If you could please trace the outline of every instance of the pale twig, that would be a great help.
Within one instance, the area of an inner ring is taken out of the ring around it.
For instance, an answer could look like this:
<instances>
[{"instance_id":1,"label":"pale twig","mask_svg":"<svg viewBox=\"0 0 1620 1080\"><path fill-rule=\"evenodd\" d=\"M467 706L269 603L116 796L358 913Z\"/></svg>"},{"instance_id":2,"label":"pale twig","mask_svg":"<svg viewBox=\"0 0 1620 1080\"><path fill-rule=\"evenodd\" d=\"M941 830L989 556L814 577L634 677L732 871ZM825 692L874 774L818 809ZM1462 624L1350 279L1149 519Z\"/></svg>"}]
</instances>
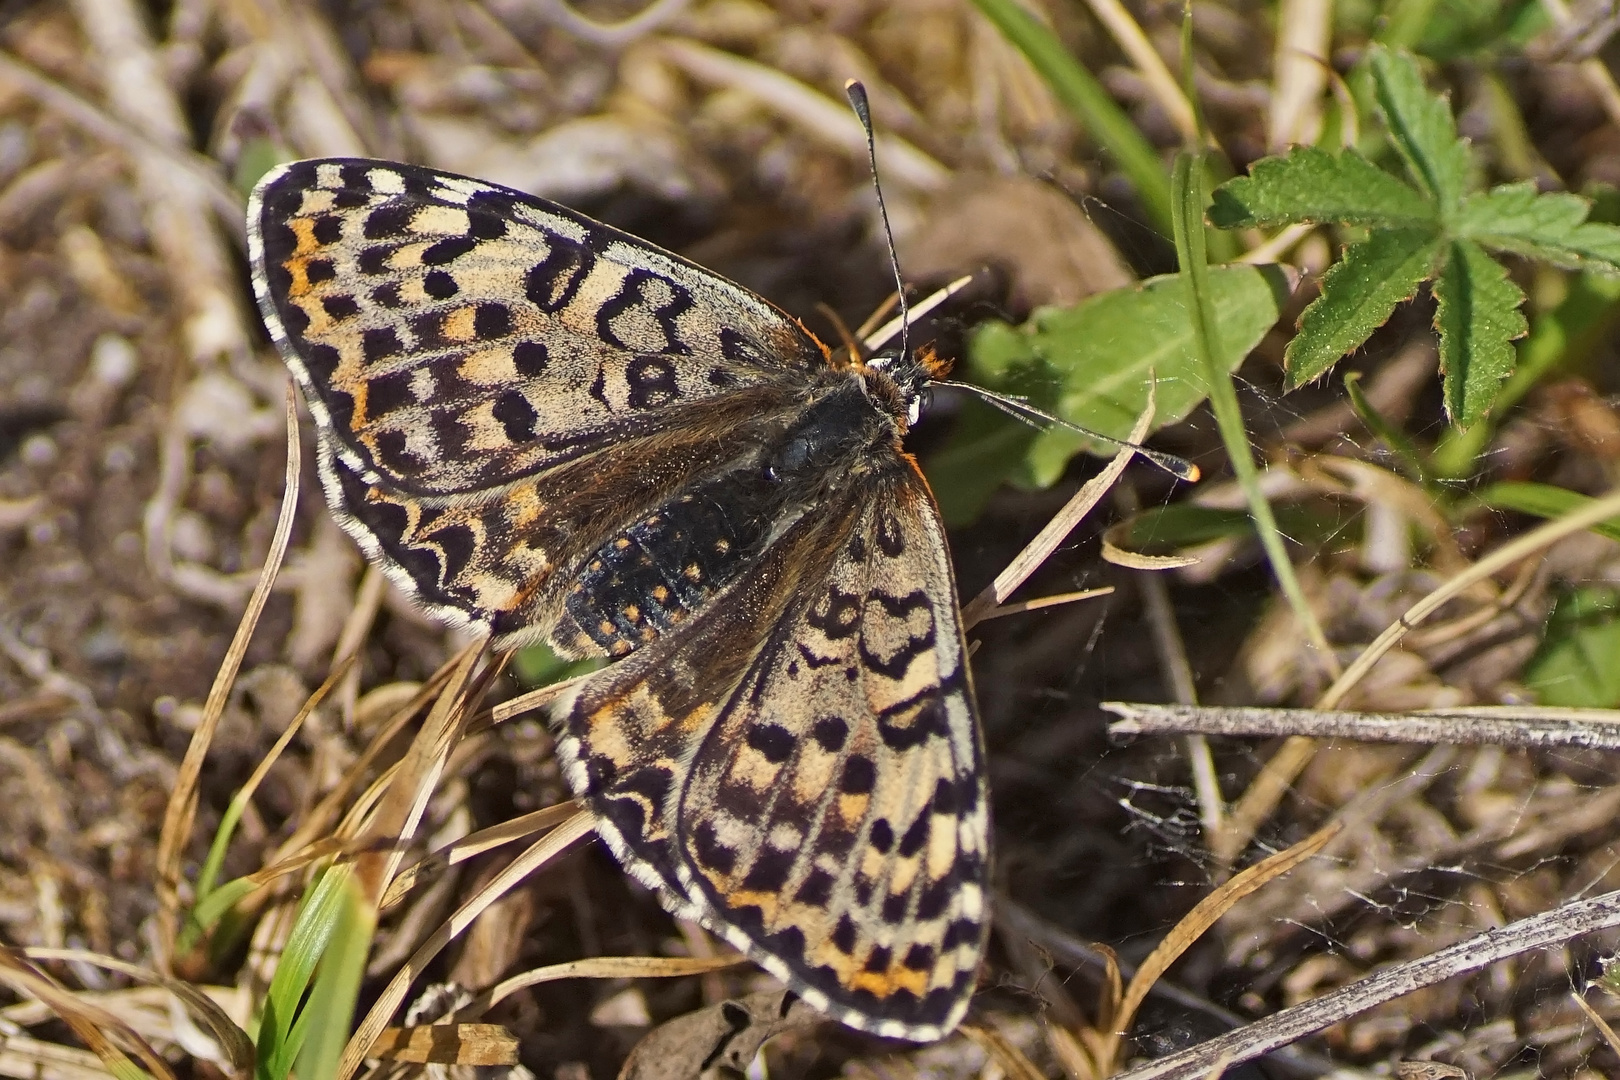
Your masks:
<instances>
[{"instance_id":1,"label":"pale twig","mask_svg":"<svg viewBox=\"0 0 1620 1080\"><path fill-rule=\"evenodd\" d=\"M1151 570L1140 570L1134 576L1170 696L1181 705L1197 705L1197 692L1194 677L1164 579L1159 573ZM1199 734L1191 734L1184 740L1207 844L1219 831L1224 818L1225 806L1207 739ZM1141 507L1134 487L1126 482L1116 487L1116 497L1127 515L1135 515Z\"/></svg>"},{"instance_id":2,"label":"pale twig","mask_svg":"<svg viewBox=\"0 0 1620 1080\"><path fill-rule=\"evenodd\" d=\"M1267 738L1285 736L1434 745L1488 745L1542 748L1563 747L1620 751L1620 712L1610 713L1602 720L1543 717L1507 717L1484 710L1449 711L1442 713L1387 714L1322 710L1251 707L1231 707L1105 702L1102 707L1123 718L1109 724L1109 733L1116 736L1194 732L1206 735Z\"/></svg>"},{"instance_id":3,"label":"pale twig","mask_svg":"<svg viewBox=\"0 0 1620 1080\"><path fill-rule=\"evenodd\" d=\"M1620 125L1620 88L1603 60L1596 57L1591 57L1579 62L1577 66L1582 77L1598 97L1612 124ZM1564 0L1542 0L1544 7L1560 27L1567 27L1573 23L1574 17Z\"/></svg>"},{"instance_id":4,"label":"pale twig","mask_svg":"<svg viewBox=\"0 0 1620 1080\"><path fill-rule=\"evenodd\" d=\"M172 167L190 174L205 190L207 205L245 251L246 233L243 217L244 200L226 184L214 162L193 152L160 144L104 111L6 51L0 49L0 76L44 107L89 135L131 154L149 154L164 157Z\"/></svg>"},{"instance_id":5,"label":"pale twig","mask_svg":"<svg viewBox=\"0 0 1620 1080\"><path fill-rule=\"evenodd\" d=\"M1314 143L1321 130L1321 98L1328 81L1328 70L1324 62L1331 50L1332 0L1282 0L1278 12L1273 67L1274 72L1267 123L1267 147L1271 153L1282 153L1289 145Z\"/></svg>"},{"instance_id":6,"label":"pale twig","mask_svg":"<svg viewBox=\"0 0 1620 1080\"><path fill-rule=\"evenodd\" d=\"M1197 1080L1224 1057L1234 1064L1257 1058L1407 994L1527 952L1567 942L1583 934L1620 927L1620 892L1610 892L1485 932L1421 958L1389 967L1322 997L1279 1011L1264 1019L1181 1052L1165 1056L1118 1076L1114 1080Z\"/></svg>"}]
</instances>

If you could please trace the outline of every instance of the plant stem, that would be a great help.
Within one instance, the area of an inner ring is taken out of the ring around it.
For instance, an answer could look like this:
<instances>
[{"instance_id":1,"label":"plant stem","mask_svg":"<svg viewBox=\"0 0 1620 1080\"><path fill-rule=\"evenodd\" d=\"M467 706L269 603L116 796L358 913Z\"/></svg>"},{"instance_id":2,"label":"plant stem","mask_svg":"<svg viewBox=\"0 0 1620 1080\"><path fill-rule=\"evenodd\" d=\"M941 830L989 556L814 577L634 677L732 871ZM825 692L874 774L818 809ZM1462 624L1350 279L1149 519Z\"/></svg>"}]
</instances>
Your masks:
<instances>
[{"instance_id":1,"label":"plant stem","mask_svg":"<svg viewBox=\"0 0 1620 1080\"><path fill-rule=\"evenodd\" d=\"M1206 254L1203 221L1204 195L1200 181L1203 171L1199 153L1183 151L1175 159L1172 175L1174 237L1182 272L1188 281L1188 311L1193 323L1195 343L1206 374L1210 402L1222 439L1269 562L1294 614L1328 671L1336 676L1340 667L1295 575L1271 508L1262 491L1233 381L1216 360L1217 352L1213 338L1213 321L1206 309Z\"/></svg>"}]
</instances>

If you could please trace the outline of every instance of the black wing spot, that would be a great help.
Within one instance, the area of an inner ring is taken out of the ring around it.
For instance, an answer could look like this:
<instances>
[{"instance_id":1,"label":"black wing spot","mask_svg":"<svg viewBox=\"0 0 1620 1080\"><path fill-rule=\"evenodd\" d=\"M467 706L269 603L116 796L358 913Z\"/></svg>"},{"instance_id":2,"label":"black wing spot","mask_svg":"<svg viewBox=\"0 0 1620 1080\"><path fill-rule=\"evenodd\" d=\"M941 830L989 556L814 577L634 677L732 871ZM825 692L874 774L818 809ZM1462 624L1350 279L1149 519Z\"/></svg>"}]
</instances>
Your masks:
<instances>
[{"instance_id":1,"label":"black wing spot","mask_svg":"<svg viewBox=\"0 0 1620 1080\"><path fill-rule=\"evenodd\" d=\"M481 302L476 306L474 318L474 330L477 337L482 340L494 340L504 337L510 332L512 325L512 316L510 310L503 304L496 302Z\"/></svg>"},{"instance_id":2,"label":"black wing spot","mask_svg":"<svg viewBox=\"0 0 1620 1080\"><path fill-rule=\"evenodd\" d=\"M746 744L766 758L772 764L780 765L790 757L798 741L796 737L784 727L774 724L756 724L750 727L745 737Z\"/></svg>"},{"instance_id":3,"label":"black wing spot","mask_svg":"<svg viewBox=\"0 0 1620 1080\"><path fill-rule=\"evenodd\" d=\"M641 409L660 407L680 397L674 365L668 357L654 354L634 357L626 366L626 380L629 388L628 401L632 408Z\"/></svg>"},{"instance_id":4,"label":"black wing spot","mask_svg":"<svg viewBox=\"0 0 1620 1080\"><path fill-rule=\"evenodd\" d=\"M742 883L743 891L780 892L785 885L796 861L796 853L768 846L760 850Z\"/></svg>"},{"instance_id":5,"label":"black wing spot","mask_svg":"<svg viewBox=\"0 0 1620 1080\"><path fill-rule=\"evenodd\" d=\"M933 968L936 958L936 952L932 946L918 942L911 945L902 961L902 965L909 970L916 971L928 971Z\"/></svg>"},{"instance_id":6,"label":"black wing spot","mask_svg":"<svg viewBox=\"0 0 1620 1080\"><path fill-rule=\"evenodd\" d=\"M365 330L362 336L362 346L364 358L367 363L376 363L403 352L404 347L392 326Z\"/></svg>"},{"instance_id":7,"label":"black wing spot","mask_svg":"<svg viewBox=\"0 0 1620 1080\"><path fill-rule=\"evenodd\" d=\"M734 385L739 381L735 374L723 368L716 367L709 370L706 374L707 381L715 387L724 388Z\"/></svg>"},{"instance_id":8,"label":"black wing spot","mask_svg":"<svg viewBox=\"0 0 1620 1080\"><path fill-rule=\"evenodd\" d=\"M875 763L871 758L861 755L852 755L847 760L839 782L839 789L842 793L857 795L870 794L875 786L877 772Z\"/></svg>"},{"instance_id":9,"label":"black wing spot","mask_svg":"<svg viewBox=\"0 0 1620 1080\"><path fill-rule=\"evenodd\" d=\"M333 196L332 205L339 209L346 210L351 210L370 203L370 193L355 186L337 191Z\"/></svg>"},{"instance_id":10,"label":"black wing spot","mask_svg":"<svg viewBox=\"0 0 1620 1080\"><path fill-rule=\"evenodd\" d=\"M826 907L831 899L834 880L830 874L818 868L812 871L794 894L794 901L818 907Z\"/></svg>"},{"instance_id":11,"label":"black wing spot","mask_svg":"<svg viewBox=\"0 0 1620 1080\"><path fill-rule=\"evenodd\" d=\"M484 208L480 207L478 212L469 212L469 231L472 237L480 241L489 241L503 238L507 232L507 225L503 217L496 213L481 212Z\"/></svg>"},{"instance_id":12,"label":"black wing spot","mask_svg":"<svg viewBox=\"0 0 1620 1080\"><path fill-rule=\"evenodd\" d=\"M380 244L363 249L357 259L357 265L361 272L368 275L375 275L385 273L390 270L390 261L395 248Z\"/></svg>"},{"instance_id":13,"label":"black wing spot","mask_svg":"<svg viewBox=\"0 0 1620 1080\"><path fill-rule=\"evenodd\" d=\"M336 277L336 268L333 260L324 258L314 258L306 261L304 265L305 280L312 286L332 280Z\"/></svg>"},{"instance_id":14,"label":"black wing spot","mask_svg":"<svg viewBox=\"0 0 1620 1080\"><path fill-rule=\"evenodd\" d=\"M315 219L312 231L314 239L323 246L332 245L341 241L343 230L343 218L337 215L327 215Z\"/></svg>"},{"instance_id":15,"label":"black wing spot","mask_svg":"<svg viewBox=\"0 0 1620 1080\"><path fill-rule=\"evenodd\" d=\"M549 362L549 355L545 345L537 341L520 341L515 346L513 352L514 365L519 374L529 377L538 377L546 372Z\"/></svg>"},{"instance_id":16,"label":"black wing spot","mask_svg":"<svg viewBox=\"0 0 1620 1080\"><path fill-rule=\"evenodd\" d=\"M422 252L421 260L424 265L439 266L444 265L472 251L479 245L480 241L473 237L459 236L442 239L432 244Z\"/></svg>"},{"instance_id":17,"label":"black wing spot","mask_svg":"<svg viewBox=\"0 0 1620 1080\"><path fill-rule=\"evenodd\" d=\"M458 294L459 286L451 274L443 270L433 270L426 275L423 281L423 289L430 297L440 300L450 299Z\"/></svg>"},{"instance_id":18,"label":"black wing spot","mask_svg":"<svg viewBox=\"0 0 1620 1080\"><path fill-rule=\"evenodd\" d=\"M905 552L905 541L898 521L889 513L879 513L877 517L876 539L879 550L890 558L896 558Z\"/></svg>"},{"instance_id":19,"label":"black wing spot","mask_svg":"<svg viewBox=\"0 0 1620 1080\"><path fill-rule=\"evenodd\" d=\"M492 408L495 419L501 423L508 439L514 443L527 441L534 438L538 414L524 393L510 389L503 392L497 399Z\"/></svg>"},{"instance_id":20,"label":"black wing spot","mask_svg":"<svg viewBox=\"0 0 1620 1080\"><path fill-rule=\"evenodd\" d=\"M901 838L897 851L901 857L908 858L920 851L925 844L931 831L932 815L929 808L925 806L919 813L917 817Z\"/></svg>"},{"instance_id":21,"label":"black wing spot","mask_svg":"<svg viewBox=\"0 0 1620 1080\"><path fill-rule=\"evenodd\" d=\"M415 209L405 203L395 203L382 206L367 215L364 223L363 232L364 238L370 240L380 240L400 238L409 232Z\"/></svg>"},{"instance_id":22,"label":"black wing spot","mask_svg":"<svg viewBox=\"0 0 1620 1080\"><path fill-rule=\"evenodd\" d=\"M374 303L389 309L395 309L400 307L405 303L400 291L400 284L396 281L391 281L379 286L371 291L371 298Z\"/></svg>"},{"instance_id":23,"label":"black wing spot","mask_svg":"<svg viewBox=\"0 0 1620 1080\"><path fill-rule=\"evenodd\" d=\"M307 332L310 321L309 316L299 304L288 304L280 308L284 327L291 337L303 338Z\"/></svg>"},{"instance_id":24,"label":"black wing spot","mask_svg":"<svg viewBox=\"0 0 1620 1080\"><path fill-rule=\"evenodd\" d=\"M895 839L892 827L886 818L878 818L871 826L868 839L871 846L881 853L886 853L893 847Z\"/></svg>"},{"instance_id":25,"label":"black wing spot","mask_svg":"<svg viewBox=\"0 0 1620 1080\"><path fill-rule=\"evenodd\" d=\"M846 913L840 917L839 921L830 939L834 946L847 955L852 954L857 940L857 933L856 928L850 916Z\"/></svg>"},{"instance_id":26,"label":"black wing spot","mask_svg":"<svg viewBox=\"0 0 1620 1080\"><path fill-rule=\"evenodd\" d=\"M698 861L705 867L721 875L729 875L736 867L737 853L735 849L722 843L712 822L704 821L698 825L693 834L693 851Z\"/></svg>"},{"instance_id":27,"label":"black wing spot","mask_svg":"<svg viewBox=\"0 0 1620 1080\"><path fill-rule=\"evenodd\" d=\"M886 946L878 946L871 951L864 966L864 970L869 973L877 973L887 971L891 964L892 958L892 950Z\"/></svg>"},{"instance_id":28,"label":"black wing spot","mask_svg":"<svg viewBox=\"0 0 1620 1080\"><path fill-rule=\"evenodd\" d=\"M449 525L432 533L430 540L442 552L442 572L441 585L447 585L456 579L471 561L476 553L478 545L476 535L470 527L462 525Z\"/></svg>"},{"instance_id":29,"label":"black wing spot","mask_svg":"<svg viewBox=\"0 0 1620 1080\"><path fill-rule=\"evenodd\" d=\"M849 725L843 718L835 716L826 716L817 720L812 729L812 735L824 751L834 753L843 748L849 733Z\"/></svg>"},{"instance_id":30,"label":"black wing spot","mask_svg":"<svg viewBox=\"0 0 1620 1080\"><path fill-rule=\"evenodd\" d=\"M346 294L337 294L324 297L321 302L323 309L328 317L335 321L339 321L358 315L360 310L358 303L353 296Z\"/></svg>"}]
</instances>

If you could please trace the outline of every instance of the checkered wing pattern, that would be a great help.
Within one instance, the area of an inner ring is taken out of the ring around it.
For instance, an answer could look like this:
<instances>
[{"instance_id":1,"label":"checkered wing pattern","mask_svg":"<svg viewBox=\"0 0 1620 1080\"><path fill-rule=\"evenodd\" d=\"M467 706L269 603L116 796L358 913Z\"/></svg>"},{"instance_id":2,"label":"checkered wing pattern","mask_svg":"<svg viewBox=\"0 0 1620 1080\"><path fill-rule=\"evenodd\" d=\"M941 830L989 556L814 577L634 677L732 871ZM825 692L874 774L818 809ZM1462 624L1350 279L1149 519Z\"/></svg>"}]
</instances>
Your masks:
<instances>
[{"instance_id":1,"label":"checkered wing pattern","mask_svg":"<svg viewBox=\"0 0 1620 1080\"><path fill-rule=\"evenodd\" d=\"M351 159L317 160L282 165L257 185L249 210L250 244L260 311L306 395L320 432L323 482L344 527L433 613L449 621L484 626L506 644L534 637L535 623L555 622L560 601L545 586L611 533L616 518L659 505L687 481L716 467L715 430L745 431L777 414L812 369L826 367L822 350L794 321L758 297L685 260L550 203L496 185L407 165ZM609 501L593 496L614 470L625 479Z\"/></svg>"},{"instance_id":2,"label":"checkered wing pattern","mask_svg":"<svg viewBox=\"0 0 1620 1080\"><path fill-rule=\"evenodd\" d=\"M622 859L676 909L698 917L794 987L813 1005L858 1028L916 1039L934 1038L956 1025L971 993L984 938L988 824L981 755L949 563L936 511L919 477L898 459L854 499L795 525L751 572L701 616L679 642L646 649L592 679L555 710L563 722L565 759Z\"/></svg>"}]
</instances>

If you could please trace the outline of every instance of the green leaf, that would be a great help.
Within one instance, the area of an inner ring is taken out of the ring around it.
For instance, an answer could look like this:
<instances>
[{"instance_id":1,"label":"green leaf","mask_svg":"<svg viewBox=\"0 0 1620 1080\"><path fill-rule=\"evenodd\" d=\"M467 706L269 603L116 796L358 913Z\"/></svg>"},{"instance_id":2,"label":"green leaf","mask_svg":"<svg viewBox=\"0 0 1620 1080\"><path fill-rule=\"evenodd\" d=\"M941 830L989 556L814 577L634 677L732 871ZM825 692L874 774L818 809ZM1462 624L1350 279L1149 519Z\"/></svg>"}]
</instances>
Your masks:
<instances>
[{"instance_id":1,"label":"green leaf","mask_svg":"<svg viewBox=\"0 0 1620 1080\"><path fill-rule=\"evenodd\" d=\"M1430 273L1441 246L1440 238L1429 229L1376 230L1365 240L1348 247L1340 258L1323 276L1320 296L1303 311L1298 332L1284 352L1290 390L1320 377L1344 354L1361 345L1367 337L1387 320L1397 304L1412 297Z\"/></svg>"},{"instance_id":2,"label":"green leaf","mask_svg":"<svg viewBox=\"0 0 1620 1080\"><path fill-rule=\"evenodd\" d=\"M1478 492L1475 497L1481 503L1494 509L1518 512L1550 520L1575 512L1591 502L1590 497L1553 485L1528 482L1500 482L1491 485ZM1620 518L1593 525L1590 531L1613 540L1620 541Z\"/></svg>"},{"instance_id":3,"label":"green leaf","mask_svg":"<svg viewBox=\"0 0 1620 1080\"><path fill-rule=\"evenodd\" d=\"M1447 97L1429 92L1415 61L1409 55L1376 46L1369 50L1367 60L1373 79L1375 101L1392 141L1414 180L1437 204L1442 218L1450 214L1461 201L1467 187L1470 165L1469 142L1458 137Z\"/></svg>"},{"instance_id":4,"label":"green leaf","mask_svg":"<svg viewBox=\"0 0 1620 1080\"><path fill-rule=\"evenodd\" d=\"M1146 403L1150 374L1155 381L1155 430L1180 421L1206 397L1206 383L1194 350L1184 285L1178 275L1164 275L1136 286L1091 297L1074 307L1041 309L1022 328L994 322L984 325L970 338L965 376L975 383L1022 397L1064 419L1110 437L1124 438ZM969 521L999 484L1009 479L1040 487L1055 482L1078 451L1111 456L1118 448L1059 427L1040 432L969 400L947 447L927 459L928 477L948 523ZM1210 269L1209 286L1215 303L1222 364L1234 370L1275 322L1290 285L1279 268L1235 265Z\"/></svg>"},{"instance_id":5,"label":"green leaf","mask_svg":"<svg viewBox=\"0 0 1620 1080\"><path fill-rule=\"evenodd\" d=\"M1503 381L1511 374L1516 356L1512 342L1526 333L1529 327L1519 307L1525 295L1508 276L1506 270L1476 244L1463 240L1452 243L1448 258L1432 289L1438 304L1434 322L1440 338L1440 357L1445 407L1453 423L1467 429L1488 412Z\"/></svg>"},{"instance_id":6,"label":"green leaf","mask_svg":"<svg viewBox=\"0 0 1620 1080\"><path fill-rule=\"evenodd\" d=\"M1299 222L1335 222L1372 227L1409 227L1435 224L1435 208L1421 193L1350 149L1334 155L1315 146L1294 147L1286 156L1265 158L1252 164L1249 176L1232 179L1215 190L1207 217L1214 226L1225 228L1284 225Z\"/></svg>"},{"instance_id":7,"label":"green leaf","mask_svg":"<svg viewBox=\"0 0 1620 1080\"><path fill-rule=\"evenodd\" d=\"M1541 259L1565 268L1620 273L1620 228L1586 220L1591 204L1585 199L1569 193L1539 193L1532 182L1506 185L1470 196L1464 203L1454 223L1455 235L1473 240L1486 247Z\"/></svg>"},{"instance_id":8,"label":"green leaf","mask_svg":"<svg viewBox=\"0 0 1620 1080\"><path fill-rule=\"evenodd\" d=\"M1579 589L1559 599L1550 618L1542 645L1524 670L1524 681L1544 705L1562 707L1611 708L1620 704L1620 595L1612 587L1600 586Z\"/></svg>"}]
</instances>

